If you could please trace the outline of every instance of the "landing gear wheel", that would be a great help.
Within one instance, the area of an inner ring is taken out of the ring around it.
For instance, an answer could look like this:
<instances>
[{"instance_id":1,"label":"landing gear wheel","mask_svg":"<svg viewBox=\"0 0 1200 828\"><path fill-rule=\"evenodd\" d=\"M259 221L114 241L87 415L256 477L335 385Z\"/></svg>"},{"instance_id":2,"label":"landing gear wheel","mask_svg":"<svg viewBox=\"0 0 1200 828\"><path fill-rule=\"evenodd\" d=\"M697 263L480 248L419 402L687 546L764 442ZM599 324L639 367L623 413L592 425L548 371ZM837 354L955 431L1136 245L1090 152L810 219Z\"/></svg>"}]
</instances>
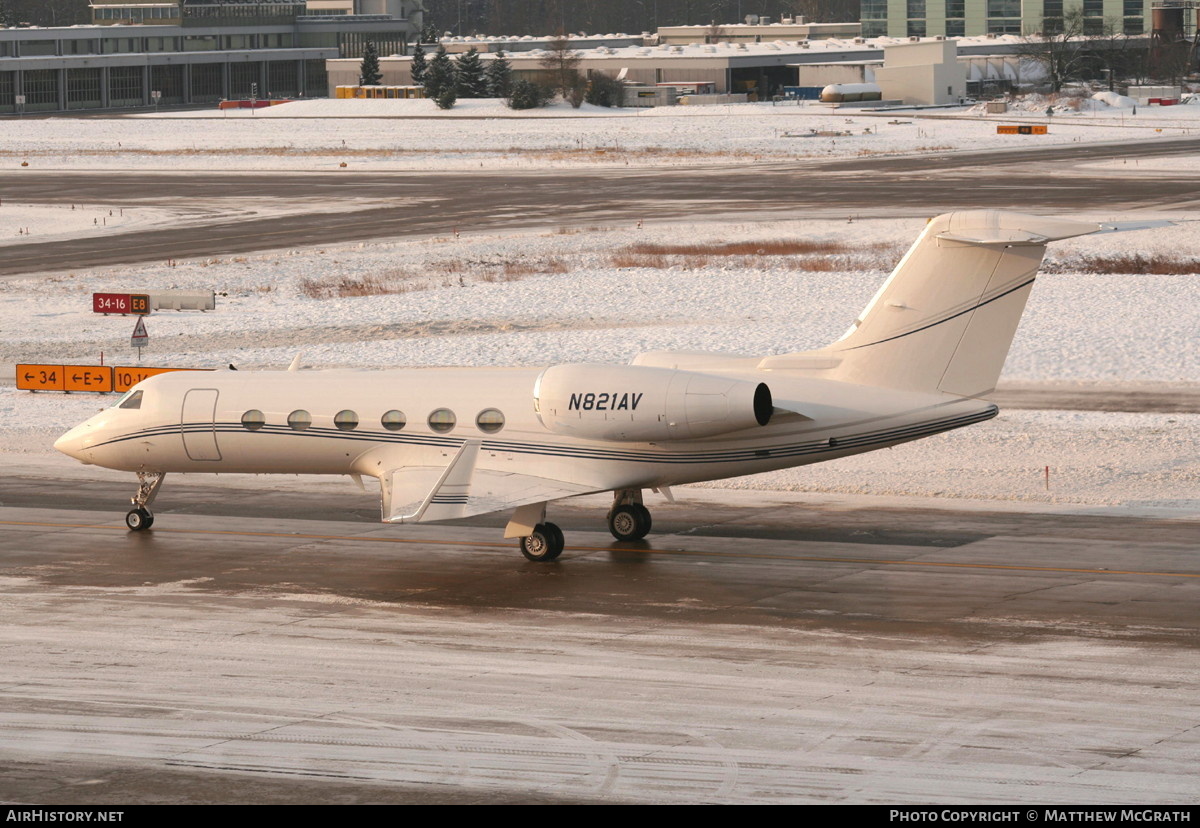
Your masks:
<instances>
[{"instance_id":1,"label":"landing gear wheel","mask_svg":"<svg viewBox=\"0 0 1200 828\"><path fill-rule=\"evenodd\" d=\"M608 515L608 524L610 532L618 541L631 541L643 539L651 531L652 521L649 510L641 504L626 504L614 508Z\"/></svg>"},{"instance_id":2,"label":"landing gear wheel","mask_svg":"<svg viewBox=\"0 0 1200 828\"><path fill-rule=\"evenodd\" d=\"M555 524L548 522L534 526L533 534L521 538L520 544L522 553L528 560L536 562L548 562L556 560L564 549L565 541L564 536L560 528Z\"/></svg>"},{"instance_id":3,"label":"landing gear wheel","mask_svg":"<svg viewBox=\"0 0 1200 828\"><path fill-rule=\"evenodd\" d=\"M148 510L140 507L130 510L126 515L125 520L127 527L132 531L142 531L148 529L153 525L154 519L153 514Z\"/></svg>"}]
</instances>

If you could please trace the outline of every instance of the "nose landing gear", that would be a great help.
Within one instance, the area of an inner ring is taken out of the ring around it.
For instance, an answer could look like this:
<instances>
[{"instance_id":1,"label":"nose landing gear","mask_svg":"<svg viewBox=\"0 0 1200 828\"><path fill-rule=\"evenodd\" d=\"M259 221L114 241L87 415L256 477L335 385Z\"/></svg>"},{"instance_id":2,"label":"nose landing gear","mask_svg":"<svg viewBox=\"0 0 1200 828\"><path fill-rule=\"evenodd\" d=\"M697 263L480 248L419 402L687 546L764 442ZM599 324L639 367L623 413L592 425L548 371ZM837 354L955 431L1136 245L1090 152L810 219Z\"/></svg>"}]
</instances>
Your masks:
<instances>
[{"instance_id":1,"label":"nose landing gear","mask_svg":"<svg viewBox=\"0 0 1200 828\"><path fill-rule=\"evenodd\" d=\"M154 521L154 516L147 507L153 502L165 478L165 473L149 472L137 472L139 483L137 493L130 499L134 507L125 515L125 522L130 531L143 531L150 528Z\"/></svg>"}]
</instances>

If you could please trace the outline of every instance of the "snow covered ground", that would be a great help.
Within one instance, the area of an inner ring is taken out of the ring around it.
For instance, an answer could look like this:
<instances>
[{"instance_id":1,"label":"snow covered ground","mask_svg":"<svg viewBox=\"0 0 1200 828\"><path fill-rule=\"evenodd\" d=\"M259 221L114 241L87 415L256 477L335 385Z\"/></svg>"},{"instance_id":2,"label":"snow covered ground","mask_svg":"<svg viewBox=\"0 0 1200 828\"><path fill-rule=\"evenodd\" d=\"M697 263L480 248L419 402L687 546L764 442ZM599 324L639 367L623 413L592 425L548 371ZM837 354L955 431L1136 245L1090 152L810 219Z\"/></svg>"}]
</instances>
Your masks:
<instances>
[{"instance_id":1,"label":"snow covered ground","mask_svg":"<svg viewBox=\"0 0 1200 828\"><path fill-rule=\"evenodd\" d=\"M57 273L0 282L0 366L25 361L129 361L132 320L91 314L90 292L212 288L219 294L215 313L160 313L150 316L147 365L283 367L300 351L310 366L545 364L561 361L625 361L642 350L681 348L764 354L816 348L841 335L924 224L920 217L857 220L598 226L348 244L156 265ZM492 109L462 105L454 121L441 121L428 101L321 101L273 107L269 117L205 117L200 127L196 115L88 118L86 130L63 129L66 119L0 121L0 163L27 155L38 168L95 169L130 166L185 170L336 168L337 158L393 169L636 163L653 165L755 157L779 159L810 153L904 152L934 147L1020 146L1031 136L995 136L995 120L968 113L860 115L809 107L702 107L615 114L554 109L532 119L494 119ZM1200 516L1200 415L1015 412L984 424L883 452L721 484L728 487L1055 503L1073 506L1161 507ZM1088 256L1136 253L1200 259L1200 225L1193 214L1138 212L1137 219L1164 217L1185 222L1174 228L1071 240L1053 246L1010 355L1004 379L1040 382L1200 382L1196 353L1200 276L1089 272ZM54 436L112 400L88 395L31 394L0 385L0 452L12 471L44 464L63 473L116 474L83 469L49 449ZM721 242L781 238L854 243L814 270L796 257L711 255L701 260L675 257L640 267L624 258L635 243ZM21 227L37 239L92 233L96 216L131 227L190 218L166 211L130 210L109 220L103 207L56 208L5 203L0 208L0 242L25 240ZM1055 118L1050 138L1064 141L1183 135L1200 128L1200 105L1130 115L1118 109ZM360 297L314 298L314 286L337 281L368 286ZM433 112L379 119L379 104L427 105ZM784 137L834 127L856 133L844 139ZM369 119L331 117L370 104ZM1124 217L1081 212L1075 218L1105 220ZM224 207L199 205L193 219Z\"/></svg>"},{"instance_id":2,"label":"snow covered ground","mask_svg":"<svg viewBox=\"0 0 1200 828\"><path fill-rule=\"evenodd\" d=\"M0 120L0 164L28 162L34 169L126 169L330 171L353 170L445 170L553 168L587 166L653 167L719 163L752 163L811 158L849 157L989 147L1007 149L1038 145L1139 139L1158 140L1200 134L1200 105L1130 109L1098 103L1079 111L1063 106L1049 119L1040 100L1029 110L989 116L977 107L877 112L802 102L611 110L586 105L577 111L564 104L518 114L493 100L463 100L450 111L439 111L431 100L312 100L255 110L196 110L87 119L87 130L62 130L63 119ZM1050 123L1048 136L996 135L997 123ZM813 132L838 132L842 135L815 137Z\"/></svg>"}]
</instances>

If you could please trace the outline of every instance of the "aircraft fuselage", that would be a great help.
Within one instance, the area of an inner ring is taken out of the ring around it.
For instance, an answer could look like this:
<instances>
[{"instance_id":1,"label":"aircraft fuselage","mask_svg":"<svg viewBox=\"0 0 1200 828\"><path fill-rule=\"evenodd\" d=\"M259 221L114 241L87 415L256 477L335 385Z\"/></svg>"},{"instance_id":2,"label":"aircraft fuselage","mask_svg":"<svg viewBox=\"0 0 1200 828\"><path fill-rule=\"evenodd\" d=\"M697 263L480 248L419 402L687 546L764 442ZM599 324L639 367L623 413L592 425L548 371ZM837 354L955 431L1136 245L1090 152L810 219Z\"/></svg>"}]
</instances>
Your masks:
<instances>
[{"instance_id":1,"label":"aircraft fuselage","mask_svg":"<svg viewBox=\"0 0 1200 828\"><path fill-rule=\"evenodd\" d=\"M803 412L778 411L768 424L704 439L639 442L582 439L550 431L535 412L534 384L543 369L462 368L375 371L223 372L158 375L137 386L143 392L138 409L108 408L61 437L55 447L85 462L119 470L149 472L362 475L377 477L392 467L444 466L468 439L482 441L477 467L571 481L590 490L682 484L802 465L882 448L988 419L997 413L994 405L972 399L862 387L834 381L787 377L776 372L751 372L737 378L767 383L777 401L798 400ZM640 395L634 390L579 391L581 408L586 394L615 401L614 417ZM484 411L500 412L502 423L476 421Z\"/></svg>"}]
</instances>

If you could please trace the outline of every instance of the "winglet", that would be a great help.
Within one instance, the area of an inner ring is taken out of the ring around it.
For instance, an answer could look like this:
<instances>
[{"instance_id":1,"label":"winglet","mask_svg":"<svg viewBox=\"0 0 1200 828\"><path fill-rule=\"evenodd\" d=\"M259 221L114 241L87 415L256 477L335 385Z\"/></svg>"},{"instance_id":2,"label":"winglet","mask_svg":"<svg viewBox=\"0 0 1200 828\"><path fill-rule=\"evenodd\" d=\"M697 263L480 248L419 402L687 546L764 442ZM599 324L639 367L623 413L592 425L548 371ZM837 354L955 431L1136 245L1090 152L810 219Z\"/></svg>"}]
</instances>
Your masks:
<instances>
[{"instance_id":1,"label":"winglet","mask_svg":"<svg viewBox=\"0 0 1200 828\"><path fill-rule=\"evenodd\" d=\"M404 515L391 514L390 494L393 484L391 480L387 481L388 496L384 501L385 513L383 518L386 523L406 523L419 522L432 504L465 503L471 478L482 440L467 440L462 445L417 509L410 514Z\"/></svg>"},{"instance_id":2,"label":"winglet","mask_svg":"<svg viewBox=\"0 0 1200 828\"><path fill-rule=\"evenodd\" d=\"M302 353L297 353L289 365L287 371L291 372L295 372L299 370L301 363Z\"/></svg>"}]
</instances>

